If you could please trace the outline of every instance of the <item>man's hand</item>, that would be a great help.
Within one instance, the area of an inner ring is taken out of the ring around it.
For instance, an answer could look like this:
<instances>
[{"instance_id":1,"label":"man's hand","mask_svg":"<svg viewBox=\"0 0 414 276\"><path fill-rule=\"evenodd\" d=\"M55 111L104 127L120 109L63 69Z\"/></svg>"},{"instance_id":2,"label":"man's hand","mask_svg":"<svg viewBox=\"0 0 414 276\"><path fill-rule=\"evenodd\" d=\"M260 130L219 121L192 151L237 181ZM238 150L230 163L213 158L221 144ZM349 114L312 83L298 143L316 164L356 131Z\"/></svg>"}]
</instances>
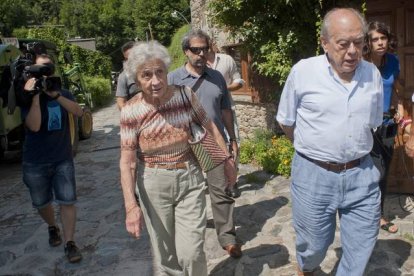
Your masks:
<instances>
[{"instance_id":1,"label":"man's hand","mask_svg":"<svg viewBox=\"0 0 414 276\"><path fill-rule=\"evenodd\" d=\"M129 234L131 234L134 238L139 239L145 223L144 224L143 214L141 209L139 206L135 206L133 207L127 211L126 218L126 228Z\"/></svg>"},{"instance_id":2,"label":"man's hand","mask_svg":"<svg viewBox=\"0 0 414 276\"><path fill-rule=\"evenodd\" d=\"M407 155L411 158L414 158L414 133L410 133L409 139L408 140L405 145L405 151ZM412 129L411 127L411 131L414 131L413 127Z\"/></svg>"},{"instance_id":3,"label":"man's hand","mask_svg":"<svg viewBox=\"0 0 414 276\"><path fill-rule=\"evenodd\" d=\"M227 186L231 187L232 186L236 183L237 179L237 171L235 163L236 162L232 159L234 158L229 158L225 160L224 165L225 175L227 183Z\"/></svg>"},{"instance_id":4,"label":"man's hand","mask_svg":"<svg viewBox=\"0 0 414 276\"><path fill-rule=\"evenodd\" d=\"M35 90L36 79L35 78L31 78L27 80L24 86L24 91L27 92L31 92Z\"/></svg>"},{"instance_id":5,"label":"man's hand","mask_svg":"<svg viewBox=\"0 0 414 276\"><path fill-rule=\"evenodd\" d=\"M44 91L45 93L46 94L53 99L54 98L56 98L60 93L56 91Z\"/></svg>"},{"instance_id":6,"label":"man's hand","mask_svg":"<svg viewBox=\"0 0 414 276\"><path fill-rule=\"evenodd\" d=\"M236 161L239 153L239 150L238 145L236 141L233 140L230 142L229 151L233 156L233 160Z\"/></svg>"}]
</instances>

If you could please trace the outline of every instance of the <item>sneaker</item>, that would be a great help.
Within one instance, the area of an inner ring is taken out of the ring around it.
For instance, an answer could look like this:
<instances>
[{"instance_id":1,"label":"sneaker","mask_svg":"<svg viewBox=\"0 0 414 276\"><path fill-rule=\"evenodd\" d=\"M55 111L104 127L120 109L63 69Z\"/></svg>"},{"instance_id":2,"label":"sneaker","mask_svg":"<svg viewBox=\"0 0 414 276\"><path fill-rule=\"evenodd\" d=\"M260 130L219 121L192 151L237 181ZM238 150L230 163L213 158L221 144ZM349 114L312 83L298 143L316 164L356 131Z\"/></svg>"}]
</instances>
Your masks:
<instances>
[{"instance_id":1,"label":"sneaker","mask_svg":"<svg viewBox=\"0 0 414 276\"><path fill-rule=\"evenodd\" d=\"M53 247L59 246L62 242L62 240L60 234L60 229L56 226L50 226L48 227L49 239L49 245Z\"/></svg>"},{"instance_id":2,"label":"sneaker","mask_svg":"<svg viewBox=\"0 0 414 276\"><path fill-rule=\"evenodd\" d=\"M82 258L82 256L78 247L76 246L74 241L69 241L66 243L65 250L65 254L71 264L72 263L79 262Z\"/></svg>"}]
</instances>

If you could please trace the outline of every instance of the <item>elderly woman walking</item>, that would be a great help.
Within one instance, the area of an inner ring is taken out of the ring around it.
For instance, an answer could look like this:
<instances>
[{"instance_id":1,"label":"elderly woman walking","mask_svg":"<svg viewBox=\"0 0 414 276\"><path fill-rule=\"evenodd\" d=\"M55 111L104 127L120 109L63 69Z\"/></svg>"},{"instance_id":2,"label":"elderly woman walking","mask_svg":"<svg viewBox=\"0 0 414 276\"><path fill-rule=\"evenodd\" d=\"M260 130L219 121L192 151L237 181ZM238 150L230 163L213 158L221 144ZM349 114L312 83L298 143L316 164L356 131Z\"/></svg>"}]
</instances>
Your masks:
<instances>
[{"instance_id":1,"label":"elderly woman walking","mask_svg":"<svg viewBox=\"0 0 414 276\"><path fill-rule=\"evenodd\" d=\"M217 128L208 118L194 93L188 87L168 86L167 75L170 58L166 48L155 41L140 43L132 48L125 66L127 72L142 89L141 93L132 98L121 111L121 157L120 162L121 178L126 214L126 229L133 236L139 239L145 221L152 245L156 275L207 275L206 257L203 249L206 224L206 206L204 190L204 177L187 141L190 137L189 123L196 122L205 127L218 143L221 149L229 156L225 143ZM226 158L226 177L231 181L235 181L236 173L233 158ZM135 199L139 196L139 202Z\"/></svg>"}]
</instances>

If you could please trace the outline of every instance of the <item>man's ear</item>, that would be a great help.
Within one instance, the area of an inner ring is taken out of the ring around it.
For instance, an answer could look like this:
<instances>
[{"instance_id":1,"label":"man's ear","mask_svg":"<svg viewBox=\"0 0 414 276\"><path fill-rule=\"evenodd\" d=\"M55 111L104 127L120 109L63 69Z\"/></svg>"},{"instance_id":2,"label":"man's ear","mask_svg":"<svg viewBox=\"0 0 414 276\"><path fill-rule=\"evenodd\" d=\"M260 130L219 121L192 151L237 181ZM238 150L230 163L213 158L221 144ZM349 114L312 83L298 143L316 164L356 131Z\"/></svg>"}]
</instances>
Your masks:
<instances>
[{"instance_id":1,"label":"man's ear","mask_svg":"<svg viewBox=\"0 0 414 276\"><path fill-rule=\"evenodd\" d=\"M326 54L328 50L327 47L328 42L326 38L322 37L320 37L320 39L321 45L324 50L324 51Z\"/></svg>"}]
</instances>

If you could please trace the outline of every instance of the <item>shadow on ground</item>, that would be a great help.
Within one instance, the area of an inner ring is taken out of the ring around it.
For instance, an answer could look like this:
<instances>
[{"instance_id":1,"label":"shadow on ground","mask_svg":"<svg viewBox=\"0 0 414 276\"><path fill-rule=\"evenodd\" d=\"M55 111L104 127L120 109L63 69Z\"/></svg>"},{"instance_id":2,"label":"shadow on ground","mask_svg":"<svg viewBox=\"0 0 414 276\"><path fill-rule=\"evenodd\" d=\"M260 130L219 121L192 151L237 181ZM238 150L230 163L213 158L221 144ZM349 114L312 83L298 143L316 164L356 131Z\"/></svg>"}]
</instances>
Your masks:
<instances>
[{"instance_id":1,"label":"shadow on ground","mask_svg":"<svg viewBox=\"0 0 414 276\"><path fill-rule=\"evenodd\" d=\"M405 241L397 239L393 239L391 240L378 240L371 256L364 275L369 276L393 276L402 275L403 268L404 264L407 260L409 258L412 247L412 245ZM335 265L331 272L327 273L324 272L319 269L315 272L315 276L321 276L336 275L339 264L340 259L342 256L342 247L334 248L338 260Z\"/></svg>"},{"instance_id":2,"label":"shadow on ground","mask_svg":"<svg viewBox=\"0 0 414 276\"><path fill-rule=\"evenodd\" d=\"M250 205L245 205L235 208L234 216L235 220L240 227L237 230L237 237L241 240L243 244L251 240L257 236L257 233L261 232L263 227L267 220L275 216L278 210L289 202L288 198L281 196L268 200L260 201ZM274 231L273 235L276 237L279 231L277 225L275 225L273 231Z\"/></svg>"},{"instance_id":3,"label":"shadow on ground","mask_svg":"<svg viewBox=\"0 0 414 276\"><path fill-rule=\"evenodd\" d=\"M234 259L230 257L216 265L209 275L214 276L239 275L247 275L251 276L258 275L263 275L264 270L281 267L289 263L289 253L286 247L282 245L273 245L265 244L254 248L243 250L243 257L240 259ZM248 265L253 263L255 265Z\"/></svg>"}]
</instances>

